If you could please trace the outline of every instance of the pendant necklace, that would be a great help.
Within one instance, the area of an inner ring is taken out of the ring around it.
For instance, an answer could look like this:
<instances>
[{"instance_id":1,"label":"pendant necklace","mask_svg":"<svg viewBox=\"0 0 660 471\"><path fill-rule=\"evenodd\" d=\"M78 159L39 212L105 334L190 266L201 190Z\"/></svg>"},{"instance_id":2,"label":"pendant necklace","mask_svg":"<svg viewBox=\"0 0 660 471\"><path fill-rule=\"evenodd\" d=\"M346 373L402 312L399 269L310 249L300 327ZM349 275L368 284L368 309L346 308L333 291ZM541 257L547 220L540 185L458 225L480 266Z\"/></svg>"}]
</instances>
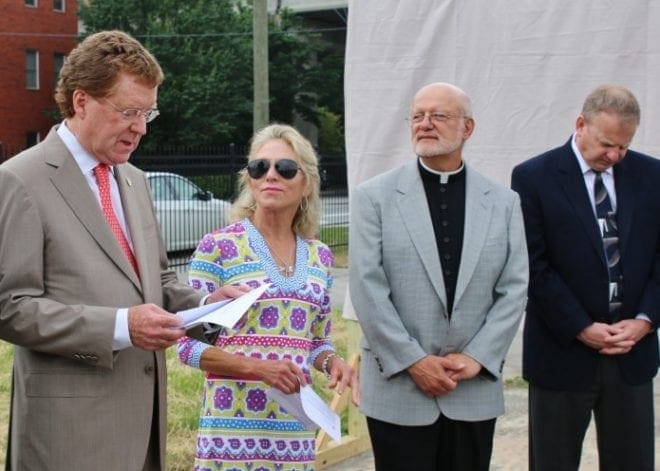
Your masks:
<instances>
[{"instance_id":1,"label":"pendant necklace","mask_svg":"<svg viewBox=\"0 0 660 471\"><path fill-rule=\"evenodd\" d=\"M285 277L289 277L293 276L295 267L294 264L289 264L285 262L283 258L268 244L269 247L272 254L275 256L277 268L280 274Z\"/></svg>"}]
</instances>

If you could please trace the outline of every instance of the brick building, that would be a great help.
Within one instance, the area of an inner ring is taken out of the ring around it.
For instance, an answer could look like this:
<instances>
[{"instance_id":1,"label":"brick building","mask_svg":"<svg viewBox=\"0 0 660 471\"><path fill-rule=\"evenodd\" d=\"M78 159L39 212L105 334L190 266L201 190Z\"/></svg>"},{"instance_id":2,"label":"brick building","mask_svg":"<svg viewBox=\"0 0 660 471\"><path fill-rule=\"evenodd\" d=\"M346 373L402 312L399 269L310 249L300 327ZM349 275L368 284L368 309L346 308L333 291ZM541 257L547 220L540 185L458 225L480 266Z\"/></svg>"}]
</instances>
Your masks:
<instances>
[{"instance_id":1,"label":"brick building","mask_svg":"<svg viewBox=\"0 0 660 471\"><path fill-rule=\"evenodd\" d=\"M78 22L76 0L0 0L0 161L43 139L57 119L57 107L53 98L57 75L65 57L77 43Z\"/></svg>"}]
</instances>

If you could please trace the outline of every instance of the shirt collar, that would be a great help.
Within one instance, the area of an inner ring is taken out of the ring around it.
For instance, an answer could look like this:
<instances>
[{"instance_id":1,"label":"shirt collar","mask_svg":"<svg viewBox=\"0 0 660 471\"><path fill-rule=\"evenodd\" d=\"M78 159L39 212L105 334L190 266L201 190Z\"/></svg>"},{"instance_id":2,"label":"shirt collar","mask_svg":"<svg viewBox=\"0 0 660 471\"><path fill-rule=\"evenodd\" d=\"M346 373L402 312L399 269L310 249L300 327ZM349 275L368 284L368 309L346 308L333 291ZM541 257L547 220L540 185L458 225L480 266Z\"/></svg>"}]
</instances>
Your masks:
<instances>
[{"instance_id":1,"label":"shirt collar","mask_svg":"<svg viewBox=\"0 0 660 471\"><path fill-rule=\"evenodd\" d=\"M575 134L573 134L571 141L571 147L576 157L576 159L580 167L582 174L585 175L592 171L595 175L596 171L591 169L584 159L576 143ZM609 168L603 171L613 177L613 167L609 167Z\"/></svg>"},{"instance_id":2,"label":"shirt collar","mask_svg":"<svg viewBox=\"0 0 660 471\"><path fill-rule=\"evenodd\" d=\"M461 161L461 166L457 169L453 171L445 172L439 171L432 169L425 164L422 159L418 159L420 166L429 173L440 177L439 179L440 183L447 183L450 176L457 175L461 173L464 169L464 162Z\"/></svg>"},{"instance_id":3,"label":"shirt collar","mask_svg":"<svg viewBox=\"0 0 660 471\"><path fill-rule=\"evenodd\" d=\"M99 163L97 159L85 149L81 145L76 137L68 128L65 119L57 129L58 134L80 168L83 174L91 173L93 170Z\"/></svg>"}]
</instances>

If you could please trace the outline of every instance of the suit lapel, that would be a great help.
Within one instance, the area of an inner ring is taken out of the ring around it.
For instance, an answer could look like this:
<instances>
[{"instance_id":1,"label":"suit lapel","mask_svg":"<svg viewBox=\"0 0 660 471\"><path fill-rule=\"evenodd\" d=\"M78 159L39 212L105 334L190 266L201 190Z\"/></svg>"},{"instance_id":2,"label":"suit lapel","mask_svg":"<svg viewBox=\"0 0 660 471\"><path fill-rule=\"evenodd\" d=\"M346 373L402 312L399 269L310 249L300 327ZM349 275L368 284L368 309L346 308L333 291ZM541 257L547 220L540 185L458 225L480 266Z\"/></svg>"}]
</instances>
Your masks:
<instances>
[{"instance_id":1,"label":"suit lapel","mask_svg":"<svg viewBox=\"0 0 660 471\"><path fill-rule=\"evenodd\" d=\"M558 159L557 178L560 186L568 202L573 208L580 225L586 233L592 246L605 265L605 258L603 247L603 242L599 232L590 198L585 185L583 176L570 145L570 140L565 151Z\"/></svg>"},{"instance_id":2,"label":"suit lapel","mask_svg":"<svg viewBox=\"0 0 660 471\"><path fill-rule=\"evenodd\" d=\"M141 289L139 279L115 239L86 180L75 161L58 137L57 142L60 148L58 152L54 152L47 160L47 164L57 167L51 178L53 184L82 225L97 242L101 248L118 267L130 278L137 288Z\"/></svg>"},{"instance_id":3,"label":"suit lapel","mask_svg":"<svg viewBox=\"0 0 660 471\"><path fill-rule=\"evenodd\" d=\"M115 167L116 176L128 231L130 232L135 257L141 274L146 275L147 265L147 260L144 258L146 253L146 243L141 226L139 206L138 199L135 193L135 184L130 177L128 169L123 165L119 165ZM137 285L140 289L140 283L135 274L133 269L129 264L131 274L135 276L133 282L137 282Z\"/></svg>"},{"instance_id":4,"label":"suit lapel","mask_svg":"<svg viewBox=\"0 0 660 471\"><path fill-rule=\"evenodd\" d=\"M440 262L432 223L424 189L417 167L416 160L403 168L396 190L399 194L397 201L398 210L404 226L408 233L411 241L434 288L438 297L445 308L447 304L446 295Z\"/></svg>"},{"instance_id":5,"label":"suit lapel","mask_svg":"<svg viewBox=\"0 0 660 471\"><path fill-rule=\"evenodd\" d=\"M466 166L465 214L463 243L454 301L454 306L458 303L474 272L486 239L492 213L492 203L488 196L490 191L486 180L470 168Z\"/></svg>"},{"instance_id":6,"label":"suit lapel","mask_svg":"<svg viewBox=\"0 0 660 471\"><path fill-rule=\"evenodd\" d=\"M632 223L636 206L636 198L640 191L633 191L638 188L640 180L629 163L631 163L625 157L624 160L614 167L614 174L615 188L617 199L617 217L619 241L619 249L623 260L625 260L625 255L628 243L631 239L631 231Z\"/></svg>"}]
</instances>

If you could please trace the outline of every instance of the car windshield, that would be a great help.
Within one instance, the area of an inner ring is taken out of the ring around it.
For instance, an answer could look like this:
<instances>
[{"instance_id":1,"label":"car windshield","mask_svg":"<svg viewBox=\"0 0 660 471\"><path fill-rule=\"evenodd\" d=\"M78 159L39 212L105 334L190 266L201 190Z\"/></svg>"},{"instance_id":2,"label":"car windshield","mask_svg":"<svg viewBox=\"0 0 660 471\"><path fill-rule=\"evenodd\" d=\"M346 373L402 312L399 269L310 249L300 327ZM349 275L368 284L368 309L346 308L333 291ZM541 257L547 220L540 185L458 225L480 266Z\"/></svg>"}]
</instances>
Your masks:
<instances>
[{"instance_id":1,"label":"car windshield","mask_svg":"<svg viewBox=\"0 0 660 471\"><path fill-rule=\"evenodd\" d=\"M159 201L170 200L190 200L199 199L201 191L197 186L188 181L176 176L158 175L150 177L150 185L154 199Z\"/></svg>"},{"instance_id":2,"label":"car windshield","mask_svg":"<svg viewBox=\"0 0 660 471\"><path fill-rule=\"evenodd\" d=\"M186 200L199 199L199 195L201 191L198 187L191 183L185 180L177 178L172 181L175 193L179 199Z\"/></svg>"}]
</instances>

